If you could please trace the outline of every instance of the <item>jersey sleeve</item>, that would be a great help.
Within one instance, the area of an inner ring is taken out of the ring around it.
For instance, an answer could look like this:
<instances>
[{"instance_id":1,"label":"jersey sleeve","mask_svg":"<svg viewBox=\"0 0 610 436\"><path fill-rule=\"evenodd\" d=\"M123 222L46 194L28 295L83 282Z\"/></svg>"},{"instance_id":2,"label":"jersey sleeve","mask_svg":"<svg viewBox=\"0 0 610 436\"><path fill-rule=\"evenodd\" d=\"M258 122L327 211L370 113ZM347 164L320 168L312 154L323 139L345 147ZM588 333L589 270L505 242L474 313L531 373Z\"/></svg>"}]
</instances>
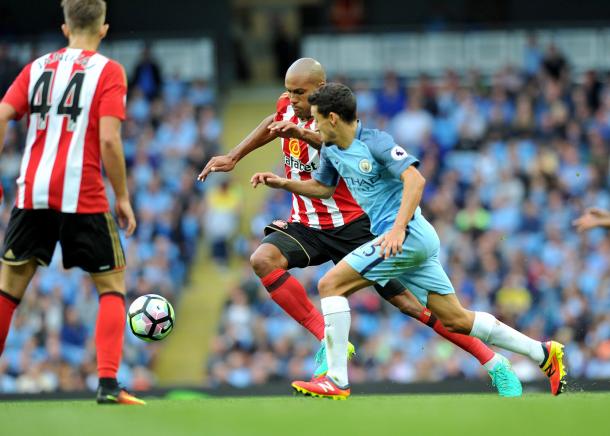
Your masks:
<instances>
[{"instance_id":1,"label":"jersey sleeve","mask_svg":"<svg viewBox=\"0 0 610 436\"><path fill-rule=\"evenodd\" d=\"M282 121L283 119L284 114L286 113L287 109L290 104L290 100L287 93L283 93L279 98L276 104L276 115L275 113L274 121Z\"/></svg>"},{"instance_id":2,"label":"jersey sleeve","mask_svg":"<svg viewBox=\"0 0 610 436\"><path fill-rule=\"evenodd\" d=\"M109 61L104 68L100 82L100 99L98 112L100 117L107 116L112 116L125 121L126 115L126 101L127 85L126 76L124 70L120 64L114 61Z\"/></svg>"},{"instance_id":3,"label":"jersey sleeve","mask_svg":"<svg viewBox=\"0 0 610 436\"><path fill-rule=\"evenodd\" d=\"M2 103L8 104L14 108L17 113L16 119L21 119L29 110L28 92L30 77L31 64L29 64L25 67L24 67L13 83L11 85L2 99Z\"/></svg>"},{"instance_id":4,"label":"jersey sleeve","mask_svg":"<svg viewBox=\"0 0 610 436\"><path fill-rule=\"evenodd\" d=\"M320 159L320 165L318 169L313 172L312 177L319 182L327 186L336 186L339 181L339 176L338 172L332 163L327 154L325 145L321 148Z\"/></svg>"},{"instance_id":5,"label":"jersey sleeve","mask_svg":"<svg viewBox=\"0 0 610 436\"><path fill-rule=\"evenodd\" d=\"M393 137L387 133L378 131L368 145L375 160L382 165L394 176L399 179L402 173L411 166L419 167L419 161L413 156L407 153L405 149L395 143Z\"/></svg>"}]
</instances>

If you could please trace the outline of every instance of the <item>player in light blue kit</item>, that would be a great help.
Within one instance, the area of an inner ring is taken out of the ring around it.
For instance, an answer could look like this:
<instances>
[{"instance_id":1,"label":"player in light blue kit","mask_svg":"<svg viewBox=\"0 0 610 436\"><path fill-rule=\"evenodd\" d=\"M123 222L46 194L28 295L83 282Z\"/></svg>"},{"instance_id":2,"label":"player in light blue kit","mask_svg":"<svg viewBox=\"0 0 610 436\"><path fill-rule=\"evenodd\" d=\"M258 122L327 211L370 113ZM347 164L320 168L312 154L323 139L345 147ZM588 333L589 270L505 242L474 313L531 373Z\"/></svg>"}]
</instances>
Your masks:
<instances>
[{"instance_id":1,"label":"player in light blue kit","mask_svg":"<svg viewBox=\"0 0 610 436\"><path fill-rule=\"evenodd\" d=\"M344 399L350 395L347 373L347 344L351 319L347 295L376 282L382 285L391 279L398 279L425 305L432 311L448 330L477 337L485 342L529 357L537 363L550 380L552 393L557 396L564 390L566 373L563 363L563 345L553 341L543 343L530 338L502 323L489 313L468 311L462 307L438 258L440 245L439 239L433 227L422 215L419 206L425 181L417 169L418 161L393 141L390 135L382 131L362 128L356 117L356 100L350 89L342 84L332 83L323 86L309 97L315 119L325 145L322 150L319 170L315 172L311 180L299 181L284 179L271 173L257 173L251 178L254 188L260 183L310 197L327 198L331 196L340 177L345 180L353 196L371 219L371 232L378 237L361 246L349 254L323 277L318 284L325 323L325 334L329 369L326 378L310 381L295 381L292 385L296 391L307 395Z\"/></svg>"}]
</instances>

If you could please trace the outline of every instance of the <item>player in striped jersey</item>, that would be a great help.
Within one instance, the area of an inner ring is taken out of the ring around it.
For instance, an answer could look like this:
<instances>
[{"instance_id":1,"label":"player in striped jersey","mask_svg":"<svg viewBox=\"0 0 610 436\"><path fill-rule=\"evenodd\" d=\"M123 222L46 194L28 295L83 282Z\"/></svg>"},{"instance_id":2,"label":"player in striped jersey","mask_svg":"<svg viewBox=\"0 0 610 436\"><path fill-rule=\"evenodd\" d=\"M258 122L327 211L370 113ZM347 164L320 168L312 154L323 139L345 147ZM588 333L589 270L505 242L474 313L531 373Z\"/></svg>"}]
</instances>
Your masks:
<instances>
[{"instance_id":1,"label":"player in striped jersey","mask_svg":"<svg viewBox=\"0 0 610 436\"><path fill-rule=\"evenodd\" d=\"M292 268L302 268L331 261L337 263L347 254L372 238L369 219L352 197L344 181L340 180L331 198L322 200L294 194L291 215L288 222L277 220L265 228L266 236L251 257L252 267L274 300L288 314L312 333L321 343L314 378L325 375L327 368L323 317L309 299L303 285L287 271ZM309 58L296 60L286 73L285 82L286 91L278 101L275 114L269 115L238 145L228 155L212 157L198 177L203 182L210 172L230 172L241 158L277 138L281 139L286 179L308 181L319 165L319 154L322 141L312 116L308 96L325 83L325 72L318 62ZM521 396L521 386L505 357L494 352L479 340L465 335L451 333L395 279L383 286L375 285L377 292L407 315L414 317L477 358L488 371L500 394L504 396Z\"/></svg>"},{"instance_id":2,"label":"player in striped jersey","mask_svg":"<svg viewBox=\"0 0 610 436\"><path fill-rule=\"evenodd\" d=\"M125 259L114 219L110 213L101 171L103 165L116 197L115 210L128 238L137 226L127 190L125 164L120 134L121 121L125 119L126 77L121 64L95 52L109 29L105 23L106 3L102 0L62 0L65 22L62 29L69 42L68 47L36 59L22 70L0 103L0 145L3 143L8 122L27 116L27 136L17 186L17 195L5 235L0 276L0 354L3 349L13 312L20 301L38 266L50 264L57 241L61 245L64 268L79 267L90 273L100 295L95 337L99 383L97 403L126 404L145 404L118 385L116 377L121 358L125 320Z\"/></svg>"}]
</instances>

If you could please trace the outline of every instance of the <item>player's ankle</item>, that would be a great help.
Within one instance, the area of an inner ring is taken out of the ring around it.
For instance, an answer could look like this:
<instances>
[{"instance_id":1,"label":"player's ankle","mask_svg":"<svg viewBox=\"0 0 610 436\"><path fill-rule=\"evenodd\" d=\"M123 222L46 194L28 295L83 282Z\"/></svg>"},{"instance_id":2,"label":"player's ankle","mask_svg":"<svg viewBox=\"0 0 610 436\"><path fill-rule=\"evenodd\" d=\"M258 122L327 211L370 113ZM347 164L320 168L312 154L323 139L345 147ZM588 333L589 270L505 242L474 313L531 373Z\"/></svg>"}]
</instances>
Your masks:
<instances>
[{"instance_id":1,"label":"player's ankle","mask_svg":"<svg viewBox=\"0 0 610 436\"><path fill-rule=\"evenodd\" d=\"M117 379L112 377L100 377L99 380L99 386L103 388L104 389L115 389L119 387L119 385Z\"/></svg>"}]
</instances>

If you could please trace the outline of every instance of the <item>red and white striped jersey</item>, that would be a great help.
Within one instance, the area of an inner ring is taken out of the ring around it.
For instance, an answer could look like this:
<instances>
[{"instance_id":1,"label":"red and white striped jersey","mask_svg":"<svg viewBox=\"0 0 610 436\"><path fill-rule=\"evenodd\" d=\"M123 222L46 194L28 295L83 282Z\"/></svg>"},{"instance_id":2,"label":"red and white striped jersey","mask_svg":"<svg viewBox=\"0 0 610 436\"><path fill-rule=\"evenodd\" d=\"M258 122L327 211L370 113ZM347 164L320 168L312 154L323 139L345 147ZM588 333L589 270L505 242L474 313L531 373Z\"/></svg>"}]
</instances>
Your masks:
<instances>
[{"instance_id":1,"label":"red and white striped jersey","mask_svg":"<svg viewBox=\"0 0 610 436\"><path fill-rule=\"evenodd\" d=\"M292 199L292 209L289 221L301 223L312 228L321 229L332 229L348 223L361 216L364 212L353 198L344 181L341 178L333 196L328 199L319 199L293 194ZM309 180L313 171L319 167L319 151L304 141L293 138L280 138L284 155L285 174L288 179L299 180ZM290 121L305 129L316 130L315 119L302 121L295 114L287 94L283 94L278 100L275 121Z\"/></svg>"},{"instance_id":2,"label":"red and white striped jersey","mask_svg":"<svg viewBox=\"0 0 610 436\"><path fill-rule=\"evenodd\" d=\"M14 107L19 118L27 114L28 123L25 147L17 184L16 207L23 209L52 209L69 213L96 213L107 212L109 208L101 172L101 155L99 135L99 119L103 116L112 116L125 120L126 80L124 70L120 64L96 52L70 48L65 48L41 57L25 67L8 90L2 101Z\"/></svg>"}]
</instances>

